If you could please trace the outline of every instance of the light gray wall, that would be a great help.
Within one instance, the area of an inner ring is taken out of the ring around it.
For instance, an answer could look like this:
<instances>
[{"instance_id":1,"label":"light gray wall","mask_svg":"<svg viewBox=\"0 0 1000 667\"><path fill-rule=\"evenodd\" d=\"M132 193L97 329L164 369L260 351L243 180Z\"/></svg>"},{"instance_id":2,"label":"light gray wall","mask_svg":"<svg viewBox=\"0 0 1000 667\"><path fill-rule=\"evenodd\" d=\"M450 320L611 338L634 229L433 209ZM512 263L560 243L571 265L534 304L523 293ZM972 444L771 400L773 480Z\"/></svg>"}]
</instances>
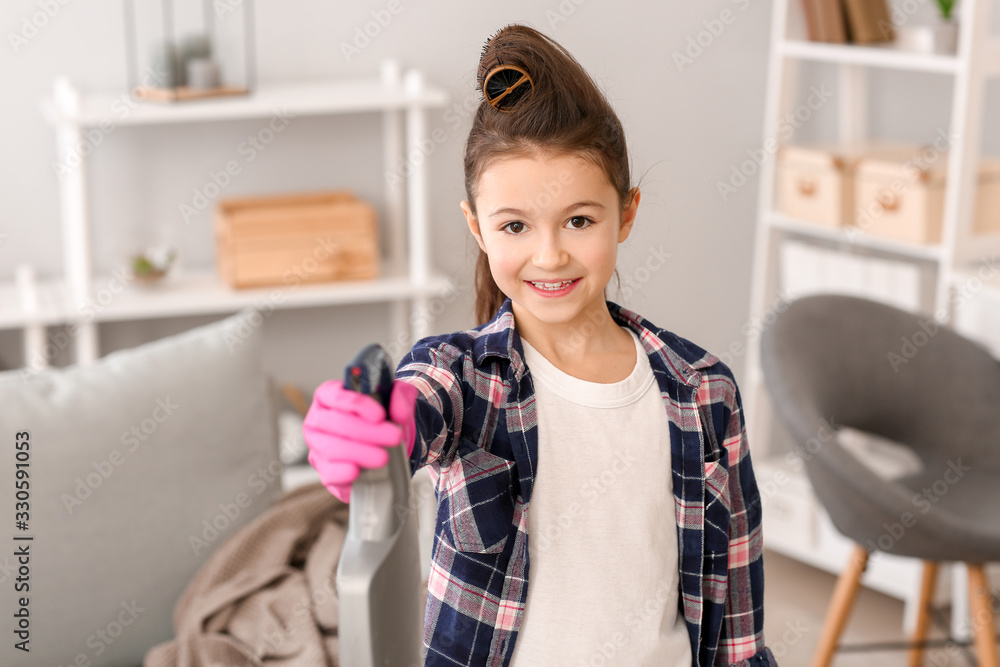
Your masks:
<instances>
[{"instance_id":1,"label":"light gray wall","mask_svg":"<svg viewBox=\"0 0 1000 667\"><path fill-rule=\"evenodd\" d=\"M671 254L670 261L621 303L720 355L742 340L747 319L757 184L756 175L723 201L717 187L761 142L771 4L765 0L613 3L601 0L483 3L400 0L403 10L349 63L340 49L388 1L257 0L257 55L260 82L376 74L382 57L393 57L452 92L453 108L432 113L430 128L442 127L447 139L430 155L434 264L459 283L460 295L432 325L436 333L472 326L471 275L475 248L457 205L464 197L461 159L480 48L490 33L509 22L523 22L543 30L566 46L605 89L624 122L643 195L635 231L620 253L619 274L641 278L652 246ZM6 0L0 14L5 39L0 51L0 80L6 93L0 109L0 234L0 280L9 280L18 261L32 261L43 276L59 273L61 265L53 135L38 112L37 101L49 93L53 77L63 74L84 88L126 91L121 0ZM264 123L248 121L146 129L120 128L106 136L90 158L94 254L99 269L108 269L151 230L175 236L186 266L209 265L213 254L210 213L183 223L177 209L228 160L238 156L237 146ZM382 179L378 121L373 115L330 118L297 118L224 191L225 196L345 187L378 204ZM381 305L277 312L266 320L267 364L278 378L310 390L328 377L338 377L345 361L365 342L385 339L389 311ZM102 353L166 335L216 318L196 317L101 325ZM883 88L915 138L934 129L933 121L918 125L907 112L915 84L907 78L902 88ZM36 34L16 49L9 41L45 3L59 9ZM10 366L20 365L20 333L0 331L0 358ZM680 68L674 58L700 36L705 45L692 61ZM803 132L820 134L833 125L829 109L823 109ZM744 356L734 355L732 366L741 375ZM875 128L899 126L882 118L874 121Z\"/></svg>"}]
</instances>

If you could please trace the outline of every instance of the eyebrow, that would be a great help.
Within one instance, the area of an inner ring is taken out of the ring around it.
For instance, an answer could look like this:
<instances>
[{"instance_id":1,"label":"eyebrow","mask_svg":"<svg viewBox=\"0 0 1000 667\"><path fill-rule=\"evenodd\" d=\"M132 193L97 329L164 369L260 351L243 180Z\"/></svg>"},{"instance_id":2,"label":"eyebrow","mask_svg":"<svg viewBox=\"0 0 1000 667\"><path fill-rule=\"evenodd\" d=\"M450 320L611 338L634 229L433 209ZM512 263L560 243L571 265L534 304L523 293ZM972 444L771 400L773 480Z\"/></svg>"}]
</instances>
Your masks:
<instances>
[{"instance_id":1,"label":"eyebrow","mask_svg":"<svg viewBox=\"0 0 1000 667\"><path fill-rule=\"evenodd\" d=\"M588 207L604 210L605 206L599 202L591 200L587 200L574 203L566 207L562 213L565 214L576 209ZM520 216L524 216L525 212L519 209L510 207L501 207L489 213L487 217L495 217L501 214L510 214Z\"/></svg>"}]
</instances>

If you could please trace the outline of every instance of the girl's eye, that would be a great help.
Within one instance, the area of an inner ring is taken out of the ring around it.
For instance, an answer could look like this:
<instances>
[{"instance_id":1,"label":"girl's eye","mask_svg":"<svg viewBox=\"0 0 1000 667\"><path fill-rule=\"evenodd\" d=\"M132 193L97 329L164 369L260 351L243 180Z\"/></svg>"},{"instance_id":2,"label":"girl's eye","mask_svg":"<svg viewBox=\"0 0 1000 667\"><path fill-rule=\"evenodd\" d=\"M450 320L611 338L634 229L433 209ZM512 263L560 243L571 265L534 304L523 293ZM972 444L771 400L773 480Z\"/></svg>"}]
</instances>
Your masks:
<instances>
[{"instance_id":1,"label":"girl's eye","mask_svg":"<svg viewBox=\"0 0 1000 667\"><path fill-rule=\"evenodd\" d=\"M518 234L522 231L524 227L524 223L519 221L513 221L508 223L501 228L509 233L514 234Z\"/></svg>"},{"instance_id":2,"label":"girl's eye","mask_svg":"<svg viewBox=\"0 0 1000 667\"><path fill-rule=\"evenodd\" d=\"M572 218L567 222L575 229L584 229L590 226L594 222L586 217L581 216L577 216Z\"/></svg>"}]
</instances>

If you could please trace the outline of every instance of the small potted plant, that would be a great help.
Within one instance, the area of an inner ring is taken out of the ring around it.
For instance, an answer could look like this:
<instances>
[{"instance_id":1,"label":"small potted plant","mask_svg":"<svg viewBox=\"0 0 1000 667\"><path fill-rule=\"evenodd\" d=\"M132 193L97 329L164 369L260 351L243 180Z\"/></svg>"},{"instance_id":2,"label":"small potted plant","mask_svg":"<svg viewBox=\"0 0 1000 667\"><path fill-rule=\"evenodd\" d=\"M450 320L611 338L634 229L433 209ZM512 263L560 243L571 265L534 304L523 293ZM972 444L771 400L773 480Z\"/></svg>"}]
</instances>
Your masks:
<instances>
[{"instance_id":1,"label":"small potted plant","mask_svg":"<svg viewBox=\"0 0 1000 667\"><path fill-rule=\"evenodd\" d=\"M957 51L958 33L958 23L953 17L953 12L955 5L955 0L937 0L941 21L935 26L934 39L934 52L944 54L955 54Z\"/></svg>"},{"instance_id":2,"label":"small potted plant","mask_svg":"<svg viewBox=\"0 0 1000 667\"><path fill-rule=\"evenodd\" d=\"M896 44L897 48L928 53L935 53L947 55L954 55L957 51L958 33L959 29L957 20L954 18L955 0L936 0L937 11L934 23L928 23L901 25L896 27Z\"/></svg>"},{"instance_id":3,"label":"small potted plant","mask_svg":"<svg viewBox=\"0 0 1000 667\"><path fill-rule=\"evenodd\" d=\"M149 285L156 284L166 276L176 256L176 252L173 248L157 247L133 255L131 261L132 272L137 283Z\"/></svg>"}]
</instances>

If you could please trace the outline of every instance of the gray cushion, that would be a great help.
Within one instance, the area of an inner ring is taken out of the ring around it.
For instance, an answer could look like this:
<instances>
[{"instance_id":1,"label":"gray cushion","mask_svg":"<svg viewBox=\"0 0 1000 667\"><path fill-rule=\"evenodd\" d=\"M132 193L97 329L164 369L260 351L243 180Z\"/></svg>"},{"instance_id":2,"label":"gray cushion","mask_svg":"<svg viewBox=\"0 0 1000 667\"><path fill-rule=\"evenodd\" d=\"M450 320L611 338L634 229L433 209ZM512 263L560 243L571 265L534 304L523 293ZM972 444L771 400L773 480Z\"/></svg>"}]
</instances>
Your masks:
<instances>
[{"instance_id":1,"label":"gray cushion","mask_svg":"<svg viewBox=\"0 0 1000 667\"><path fill-rule=\"evenodd\" d=\"M269 378L261 368L261 332L240 314L174 336L105 356L90 366L48 369L33 375L20 370L0 372L0 517L4 517L0 553L0 597L2 645L0 663L6 666L87 664L115 666L140 664L147 649L174 636L172 609L189 580L217 546L274 503L281 491L277 430ZM12 554L19 545L30 545L29 581L30 654L14 649L17 602L10 568L18 566ZM15 434L29 431L30 530L15 530ZM14 542L14 535L34 535L34 541Z\"/></svg>"}]
</instances>

